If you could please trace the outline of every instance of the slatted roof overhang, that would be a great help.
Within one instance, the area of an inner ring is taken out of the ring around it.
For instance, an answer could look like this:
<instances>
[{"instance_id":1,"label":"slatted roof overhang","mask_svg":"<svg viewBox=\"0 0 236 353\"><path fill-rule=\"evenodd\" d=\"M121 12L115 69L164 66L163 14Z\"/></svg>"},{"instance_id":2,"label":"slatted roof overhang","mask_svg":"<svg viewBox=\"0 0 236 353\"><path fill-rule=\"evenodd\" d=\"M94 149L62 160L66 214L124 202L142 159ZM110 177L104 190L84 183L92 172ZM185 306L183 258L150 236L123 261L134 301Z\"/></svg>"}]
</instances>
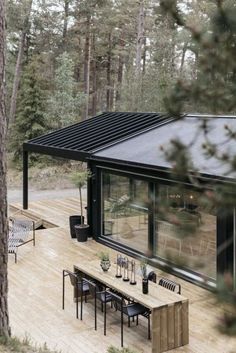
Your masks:
<instances>
[{"instance_id":1,"label":"slatted roof overhang","mask_svg":"<svg viewBox=\"0 0 236 353\"><path fill-rule=\"evenodd\" d=\"M105 112L88 120L68 126L66 127L35 138L23 144L23 150L33 152L55 156L70 159L85 161L94 153L120 142L162 125L172 122L174 118L158 113L144 113L122 112Z\"/></svg>"}]
</instances>

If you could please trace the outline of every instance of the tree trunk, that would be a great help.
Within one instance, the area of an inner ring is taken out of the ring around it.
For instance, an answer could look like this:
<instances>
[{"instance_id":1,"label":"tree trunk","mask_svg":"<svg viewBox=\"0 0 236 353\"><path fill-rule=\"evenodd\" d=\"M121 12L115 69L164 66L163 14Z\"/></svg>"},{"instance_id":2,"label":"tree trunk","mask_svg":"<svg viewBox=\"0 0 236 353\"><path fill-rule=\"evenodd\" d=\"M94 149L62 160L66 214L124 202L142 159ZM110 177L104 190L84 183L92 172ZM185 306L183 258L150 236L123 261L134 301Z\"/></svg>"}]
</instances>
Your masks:
<instances>
[{"instance_id":1,"label":"tree trunk","mask_svg":"<svg viewBox=\"0 0 236 353\"><path fill-rule=\"evenodd\" d=\"M29 27L29 20L31 12L32 6L32 0L30 0L28 9L23 25L23 27L20 38L19 45L17 60L15 70L13 85L11 99L10 104L9 121L14 124L15 119L16 107L18 91L19 87L22 68L22 63L23 59L25 42L27 33L28 33Z\"/></svg>"},{"instance_id":2,"label":"tree trunk","mask_svg":"<svg viewBox=\"0 0 236 353\"><path fill-rule=\"evenodd\" d=\"M89 101L90 81L90 53L91 49L90 36L91 36L90 32L91 18L90 14L87 15L86 26L86 36L85 40L84 57L84 92L86 96L85 112L83 121L84 119L85 121L88 117L89 111Z\"/></svg>"},{"instance_id":3,"label":"tree trunk","mask_svg":"<svg viewBox=\"0 0 236 353\"><path fill-rule=\"evenodd\" d=\"M116 102L120 101L121 97L121 89L123 78L123 65L124 67L123 51L125 46L125 42L123 38L123 30L120 39L120 43L119 43L121 51L121 52L119 55L118 64L117 81L116 99Z\"/></svg>"},{"instance_id":4,"label":"tree trunk","mask_svg":"<svg viewBox=\"0 0 236 353\"><path fill-rule=\"evenodd\" d=\"M142 57L143 62L142 67L142 74L144 77L146 70L146 56L147 50L146 41L146 37L144 37L144 43L143 41L144 47Z\"/></svg>"},{"instance_id":5,"label":"tree trunk","mask_svg":"<svg viewBox=\"0 0 236 353\"><path fill-rule=\"evenodd\" d=\"M182 51L181 60L180 69L180 73L182 73L185 61L185 54L186 56L187 47L188 43L184 43L184 45Z\"/></svg>"},{"instance_id":6,"label":"tree trunk","mask_svg":"<svg viewBox=\"0 0 236 353\"><path fill-rule=\"evenodd\" d=\"M65 50L66 41L67 37L68 23L69 10L69 6L70 0L64 0L64 14L63 31L63 41L62 39L63 43L63 50Z\"/></svg>"},{"instance_id":7,"label":"tree trunk","mask_svg":"<svg viewBox=\"0 0 236 353\"><path fill-rule=\"evenodd\" d=\"M79 188L80 202L81 216L81 225L85 224L84 223L83 218L83 209L82 194L82 190L83 189Z\"/></svg>"},{"instance_id":8,"label":"tree trunk","mask_svg":"<svg viewBox=\"0 0 236 353\"><path fill-rule=\"evenodd\" d=\"M97 105L97 68L96 57L93 57L92 64L91 63L92 69L92 85L93 89L92 94L92 114L93 116L96 115ZM94 55L95 55L95 34L93 34L92 39L92 47Z\"/></svg>"},{"instance_id":9,"label":"tree trunk","mask_svg":"<svg viewBox=\"0 0 236 353\"><path fill-rule=\"evenodd\" d=\"M5 93L5 0L1 0L0 3L0 336L4 336L8 337L10 334L8 307L8 287L7 270L8 250L8 246L7 242L8 238L7 215L7 201L6 178L6 126Z\"/></svg>"},{"instance_id":10,"label":"tree trunk","mask_svg":"<svg viewBox=\"0 0 236 353\"><path fill-rule=\"evenodd\" d=\"M139 77L141 72L141 66L142 50L144 35L144 9L143 0L141 0L139 3L138 25L137 32L136 54L136 67L135 69L136 77Z\"/></svg>"},{"instance_id":11,"label":"tree trunk","mask_svg":"<svg viewBox=\"0 0 236 353\"><path fill-rule=\"evenodd\" d=\"M107 60L107 82L106 99L106 110L109 111L111 110L111 33L109 33L108 38L108 43Z\"/></svg>"}]
</instances>

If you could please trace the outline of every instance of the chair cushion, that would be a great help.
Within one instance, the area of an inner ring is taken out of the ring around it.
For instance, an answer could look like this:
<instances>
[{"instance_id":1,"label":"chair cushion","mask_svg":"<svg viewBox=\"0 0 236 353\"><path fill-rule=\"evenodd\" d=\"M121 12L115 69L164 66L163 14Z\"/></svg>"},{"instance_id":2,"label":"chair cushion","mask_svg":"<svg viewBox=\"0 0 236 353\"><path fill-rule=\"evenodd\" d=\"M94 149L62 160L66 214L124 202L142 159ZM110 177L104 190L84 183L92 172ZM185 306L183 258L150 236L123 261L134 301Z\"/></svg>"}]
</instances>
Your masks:
<instances>
[{"instance_id":1,"label":"chair cushion","mask_svg":"<svg viewBox=\"0 0 236 353\"><path fill-rule=\"evenodd\" d=\"M129 304L125 307L124 308L124 313L125 313L130 317L136 316L138 315L142 315L147 312L148 312L148 309L142 305L138 303L131 303L133 304Z\"/></svg>"},{"instance_id":2,"label":"chair cushion","mask_svg":"<svg viewBox=\"0 0 236 353\"><path fill-rule=\"evenodd\" d=\"M112 301L112 296L108 293L106 293L106 300L105 297L105 292L99 292L98 294L97 292L97 297L100 301L101 299L101 302L105 303L105 302L107 303Z\"/></svg>"}]
</instances>

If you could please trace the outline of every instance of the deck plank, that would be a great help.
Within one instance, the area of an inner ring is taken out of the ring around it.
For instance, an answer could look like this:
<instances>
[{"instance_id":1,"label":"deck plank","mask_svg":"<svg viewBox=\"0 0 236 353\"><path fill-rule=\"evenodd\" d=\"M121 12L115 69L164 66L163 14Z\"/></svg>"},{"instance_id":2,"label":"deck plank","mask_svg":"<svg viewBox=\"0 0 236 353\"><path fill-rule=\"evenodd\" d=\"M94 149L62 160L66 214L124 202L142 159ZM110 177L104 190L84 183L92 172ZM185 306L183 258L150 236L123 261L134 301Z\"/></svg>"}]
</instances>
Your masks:
<instances>
[{"instance_id":1,"label":"deck plank","mask_svg":"<svg viewBox=\"0 0 236 353\"><path fill-rule=\"evenodd\" d=\"M32 341L41 344L47 343L48 347L59 350L63 353L105 353L109 345L120 346L120 326L119 315L110 309L107 315L107 336L103 336L103 315L98 310L98 330L94 331L94 314L92 301L84 306L84 317L82 321L75 319L75 306L73 302L73 292L70 284L66 283L65 311L61 309L62 293L62 269L73 269L73 265L85 259L91 262L104 247L91 239L85 243L79 243L74 239L70 238L68 227L68 216L77 213L78 201L77 197L64 200L44 201L30 203L30 208L27 212L31 212L44 220L55 224L60 227L37 231L35 248L29 243L20 249L18 255L18 263L14 264L14 257L9 254L9 299L10 321L13 335L24 337L26 333L31 337ZM197 353L235 353L236 339L219 334L215 326L220 315L220 307L216 305L213 297L209 292L197 286L156 269L158 278L164 276L176 280L181 284L183 295L189 299L189 328L190 336L188 345L172 350L172 352ZM140 318L140 323L137 328L134 324L129 328L125 325L124 336L124 343L140 353L146 353L152 349L150 343L147 339L147 322L146 318ZM20 209L21 204L14 204L15 207ZM113 250L109 250L112 255Z\"/></svg>"}]
</instances>

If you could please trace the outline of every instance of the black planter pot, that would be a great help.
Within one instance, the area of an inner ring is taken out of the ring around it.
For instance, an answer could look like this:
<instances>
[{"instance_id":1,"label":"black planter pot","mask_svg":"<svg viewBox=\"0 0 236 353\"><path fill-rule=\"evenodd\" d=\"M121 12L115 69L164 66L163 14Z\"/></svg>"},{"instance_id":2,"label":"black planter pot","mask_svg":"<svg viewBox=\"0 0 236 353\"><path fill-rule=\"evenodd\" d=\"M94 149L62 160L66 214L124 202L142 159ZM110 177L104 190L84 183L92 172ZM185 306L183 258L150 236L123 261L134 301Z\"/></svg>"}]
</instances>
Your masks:
<instances>
[{"instance_id":1,"label":"black planter pot","mask_svg":"<svg viewBox=\"0 0 236 353\"><path fill-rule=\"evenodd\" d=\"M143 278L142 281L142 290L143 294L148 294L148 279L147 278Z\"/></svg>"},{"instance_id":2,"label":"black planter pot","mask_svg":"<svg viewBox=\"0 0 236 353\"><path fill-rule=\"evenodd\" d=\"M76 225L74 226L77 240L79 242L86 242L88 238L88 237L90 234L90 226L88 225L84 225L85 224L81 225Z\"/></svg>"},{"instance_id":3,"label":"black planter pot","mask_svg":"<svg viewBox=\"0 0 236 353\"><path fill-rule=\"evenodd\" d=\"M71 238L76 238L76 235L74 226L76 225L80 225L81 223L81 216L79 215L73 215L69 217L70 230ZM84 220L84 215L83 217L83 222Z\"/></svg>"}]
</instances>

